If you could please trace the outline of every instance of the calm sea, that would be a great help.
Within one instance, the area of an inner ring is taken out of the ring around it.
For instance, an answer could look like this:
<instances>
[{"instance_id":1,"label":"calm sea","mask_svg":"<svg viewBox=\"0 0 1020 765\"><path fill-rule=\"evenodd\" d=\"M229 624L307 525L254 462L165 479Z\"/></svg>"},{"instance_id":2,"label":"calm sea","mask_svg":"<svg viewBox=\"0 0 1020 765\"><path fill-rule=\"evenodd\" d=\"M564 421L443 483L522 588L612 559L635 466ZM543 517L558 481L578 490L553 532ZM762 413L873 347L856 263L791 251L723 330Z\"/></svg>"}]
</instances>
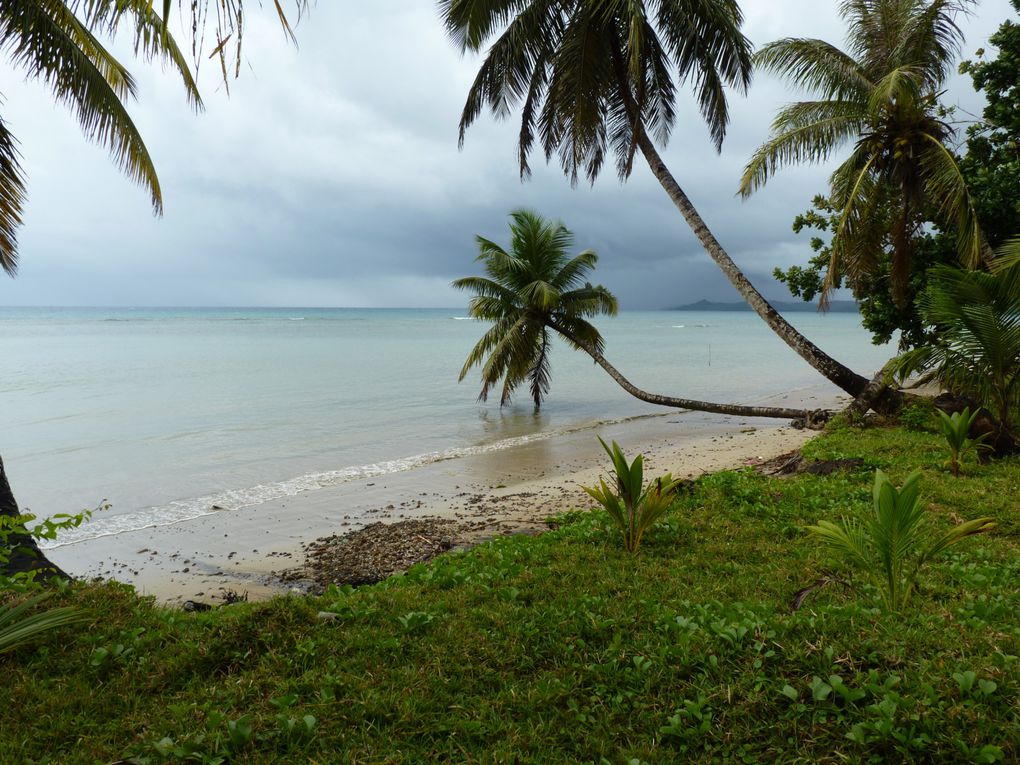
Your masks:
<instances>
[{"instance_id":1,"label":"calm sea","mask_svg":"<svg viewBox=\"0 0 1020 765\"><path fill-rule=\"evenodd\" d=\"M524 391L510 408L477 402L478 370L458 385L457 376L466 354L485 328L457 310L303 309L0 309L0 449L18 500L39 515L78 511L108 499L113 508L77 534L91 536L195 517L219 508L230 509L367 476L380 475L483 450L493 450L579 428L660 411L628 396L585 356L560 345L553 352L553 385L546 406L536 415ZM821 379L749 312L627 312L599 323L606 338L606 356L636 384L654 392L747 403L778 392L819 385ZM795 314L794 324L838 359L868 376L888 358L892 349L872 346L856 315Z\"/></svg>"}]
</instances>

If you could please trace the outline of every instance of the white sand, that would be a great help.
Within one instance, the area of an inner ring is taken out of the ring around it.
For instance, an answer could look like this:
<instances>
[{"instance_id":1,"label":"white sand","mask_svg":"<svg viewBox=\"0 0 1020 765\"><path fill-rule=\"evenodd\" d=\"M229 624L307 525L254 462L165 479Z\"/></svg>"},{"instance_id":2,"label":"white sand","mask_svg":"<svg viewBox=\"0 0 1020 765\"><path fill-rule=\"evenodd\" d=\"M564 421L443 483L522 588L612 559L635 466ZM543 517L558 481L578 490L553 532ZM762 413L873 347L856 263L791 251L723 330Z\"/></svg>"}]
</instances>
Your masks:
<instances>
[{"instance_id":1,"label":"white sand","mask_svg":"<svg viewBox=\"0 0 1020 765\"><path fill-rule=\"evenodd\" d=\"M219 512L178 524L144 529L58 547L48 552L54 561L76 576L111 578L134 585L140 592L167 601L186 599L214 600L227 588L259 599L289 589L270 574L302 563L301 544L323 536L352 531L376 521L434 517L484 521L484 533L489 536L540 525L544 518L566 509L590 507L590 499L579 489L606 474L608 460L595 438L596 430L586 430L510 449L435 463L415 470L351 482L237 510ZM731 420L722 425L708 415L672 412L601 428L597 431L605 440L618 439L628 456L644 452L649 477L671 471L675 477L688 477L774 457L802 446L815 433L791 428L784 420ZM837 400L813 390L785 395L777 406L837 407Z\"/></svg>"}]
</instances>

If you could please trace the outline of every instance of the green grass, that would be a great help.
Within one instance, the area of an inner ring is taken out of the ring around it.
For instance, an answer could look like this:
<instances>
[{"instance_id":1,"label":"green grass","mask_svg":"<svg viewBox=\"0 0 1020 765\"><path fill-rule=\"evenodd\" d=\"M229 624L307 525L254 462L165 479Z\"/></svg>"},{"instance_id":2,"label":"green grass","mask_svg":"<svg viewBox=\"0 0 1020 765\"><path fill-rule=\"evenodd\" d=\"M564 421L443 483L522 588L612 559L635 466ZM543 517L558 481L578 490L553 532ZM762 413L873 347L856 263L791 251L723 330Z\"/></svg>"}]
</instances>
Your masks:
<instances>
[{"instance_id":1,"label":"green grass","mask_svg":"<svg viewBox=\"0 0 1020 765\"><path fill-rule=\"evenodd\" d=\"M77 586L58 599L92 614L89 626L55 633L39 646L0 657L0 763L106 763L133 756L140 762L320 763L523 762L657 763L1014 762L1020 759L1020 525L1020 464L1014 460L968 469L969 476L956 480L940 467L945 457L939 437L926 431L835 428L806 447L810 458L866 457L866 468L850 474L775 480L739 470L705 477L646 538L639 555L626 554L604 515L570 513L560 529L542 536L506 538L435 561L379 585L317 598L283 598L195 614L166 610L116 585ZM991 536L966 541L931 566L909 611L892 617L878 610L878 593L856 580L854 588L824 587L797 614L788 612L792 594L824 573L851 574L814 545L801 528L820 519L868 511L875 467L899 482L915 467L924 468L923 494L940 529L963 517L994 515L1000 526ZM320 609L337 613L334 622L317 619Z\"/></svg>"}]
</instances>

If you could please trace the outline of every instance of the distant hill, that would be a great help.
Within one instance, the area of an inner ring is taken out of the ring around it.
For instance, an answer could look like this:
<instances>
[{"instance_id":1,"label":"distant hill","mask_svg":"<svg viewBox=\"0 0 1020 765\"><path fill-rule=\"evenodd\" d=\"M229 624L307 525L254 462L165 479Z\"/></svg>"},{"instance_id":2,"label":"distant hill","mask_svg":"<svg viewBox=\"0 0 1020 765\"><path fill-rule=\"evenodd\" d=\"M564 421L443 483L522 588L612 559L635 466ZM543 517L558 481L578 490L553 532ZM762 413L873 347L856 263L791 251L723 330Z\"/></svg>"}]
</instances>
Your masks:
<instances>
[{"instance_id":1,"label":"distant hill","mask_svg":"<svg viewBox=\"0 0 1020 765\"><path fill-rule=\"evenodd\" d=\"M667 309L679 311L752 311L751 307L746 302L716 302L705 300L701 300L693 303ZM802 312L816 312L818 307L816 302L791 301L777 301L770 304L781 313ZM856 302L847 300L838 300L830 302L829 311L835 313L858 313L858 308Z\"/></svg>"}]
</instances>

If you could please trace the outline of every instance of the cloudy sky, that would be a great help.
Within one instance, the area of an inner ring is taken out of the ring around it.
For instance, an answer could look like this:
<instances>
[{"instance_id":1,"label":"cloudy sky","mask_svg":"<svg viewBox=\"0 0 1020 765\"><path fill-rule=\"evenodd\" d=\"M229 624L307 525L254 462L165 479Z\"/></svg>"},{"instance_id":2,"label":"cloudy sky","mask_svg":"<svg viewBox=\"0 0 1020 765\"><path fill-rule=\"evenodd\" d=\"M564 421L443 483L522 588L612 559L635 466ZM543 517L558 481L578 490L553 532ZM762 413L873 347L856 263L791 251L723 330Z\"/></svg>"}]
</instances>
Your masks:
<instances>
[{"instance_id":1,"label":"cloudy sky","mask_svg":"<svg viewBox=\"0 0 1020 765\"><path fill-rule=\"evenodd\" d=\"M462 56L445 37L432 0L376 0L370 4L320 0L297 28L299 48L287 44L269 8L259 13L253 1L246 41L246 68L227 96L212 65L204 64L199 81L208 107L200 116L188 110L179 81L157 67L132 64L141 95L130 108L160 172L166 211L160 220L152 216L147 193L119 174L104 150L85 142L67 108L55 105L41 85L26 82L6 64L0 71L4 118L20 138L30 195L21 241L22 266L17 280L0 276L0 305L459 306L465 300L447 285L473 270L474 234L503 239L508 211L522 205L561 219L576 232L579 247L593 247L601 256L598 279L617 293L624 308L669 306L700 299L734 300L737 296L708 259L646 167L640 165L625 185L609 171L592 187L571 188L556 166L544 167L536 156L533 180L519 181L515 153L516 123L480 119L458 152L457 121L477 60ZM763 138L776 107L796 97L768 78L757 78L747 98L732 97L732 125L721 156L715 153L691 98L681 97L679 122L664 157L727 250L769 297L784 297L769 275L774 266L804 262L808 244L790 231L791 221L825 185L826 168L803 168L784 172L746 203L734 196L742 166ZM842 42L836 0L743 0L747 34L758 45L782 36L811 36ZM1012 12L1008 0L983 0L974 16L963 20L969 57ZM982 106L965 77L953 79L947 99L975 113Z\"/></svg>"}]
</instances>

